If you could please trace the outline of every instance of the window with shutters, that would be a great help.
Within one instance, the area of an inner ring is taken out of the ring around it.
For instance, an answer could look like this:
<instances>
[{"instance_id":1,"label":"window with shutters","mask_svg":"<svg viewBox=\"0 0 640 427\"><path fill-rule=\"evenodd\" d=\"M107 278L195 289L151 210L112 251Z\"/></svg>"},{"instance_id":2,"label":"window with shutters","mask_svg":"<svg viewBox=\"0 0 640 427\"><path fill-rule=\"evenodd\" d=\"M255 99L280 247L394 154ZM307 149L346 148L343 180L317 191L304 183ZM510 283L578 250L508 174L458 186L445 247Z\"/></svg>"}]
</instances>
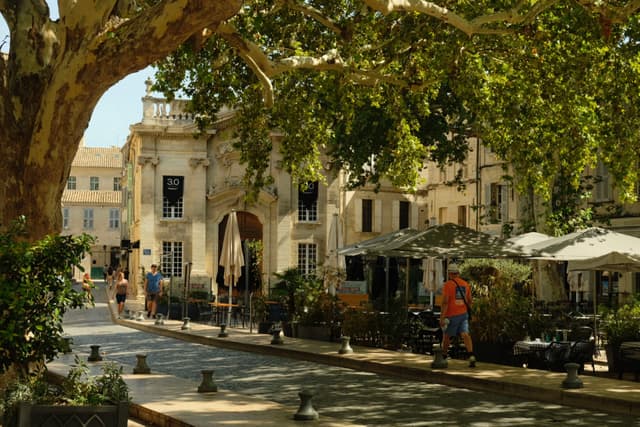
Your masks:
<instances>
[{"instance_id":1,"label":"window with shutters","mask_svg":"<svg viewBox=\"0 0 640 427\"><path fill-rule=\"evenodd\" d=\"M458 225L466 227L467 225L467 206L463 205L459 205L461 206L458 206Z\"/></svg>"},{"instance_id":2,"label":"window with shutters","mask_svg":"<svg viewBox=\"0 0 640 427\"><path fill-rule=\"evenodd\" d=\"M438 210L438 224L444 224L448 222L447 219L448 211L447 207L440 207Z\"/></svg>"},{"instance_id":3,"label":"window with shutters","mask_svg":"<svg viewBox=\"0 0 640 427\"><path fill-rule=\"evenodd\" d=\"M62 210L63 216L63 229L67 229L69 228L69 224L70 212L69 208L63 208L63 212Z\"/></svg>"},{"instance_id":4,"label":"window with shutters","mask_svg":"<svg viewBox=\"0 0 640 427\"><path fill-rule=\"evenodd\" d=\"M109 210L109 228L112 229L119 229L120 225L120 210L116 208L113 208Z\"/></svg>"},{"instance_id":5,"label":"window with shutters","mask_svg":"<svg viewBox=\"0 0 640 427\"><path fill-rule=\"evenodd\" d=\"M85 208L83 212L83 229L88 230L92 230L94 227L94 213L92 208Z\"/></svg>"},{"instance_id":6,"label":"window with shutters","mask_svg":"<svg viewBox=\"0 0 640 427\"><path fill-rule=\"evenodd\" d=\"M408 228L410 225L410 202L406 201L400 201L399 206L399 229Z\"/></svg>"},{"instance_id":7,"label":"window with shutters","mask_svg":"<svg viewBox=\"0 0 640 427\"><path fill-rule=\"evenodd\" d=\"M491 223L495 223L506 222L508 219L508 187L509 186L497 183L492 183L490 186L490 198L488 218Z\"/></svg>"},{"instance_id":8,"label":"window with shutters","mask_svg":"<svg viewBox=\"0 0 640 427\"><path fill-rule=\"evenodd\" d=\"M67 189L70 190L76 190L77 188L77 178L74 176L69 176L67 182Z\"/></svg>"},{"instance_id":9,"label":"window with shutters","mask_svg":"<svg viewBox=\"0 0 640 427\"><path fill-rule=\"evenodd\" d=\"M98 191L99 189L99 177L92 176L91 178L90 176L90 190L93 191Z\"/></svg>"},{"instance_id":10,"label":"window with shutters","mask_svg":"<svg viewBox=\"0 0 640 427\"><path fill-rule=\"evenodd\" d=\"M362 232L369 232L373 231L373 200L369 199L362 199Z\"/></svg>"},{"instance_id":11,"label":"window with shutters","mask_svg":"<svg viewBox=\"0 0 640 427\"><path fill-rule=\"evenodd\" d=\"M609 174L608 169L601 161L599 161L596 168L596 181L594 194L596 202L607 201L612 200L612 192Z\"/></svg>"}]
</instances>

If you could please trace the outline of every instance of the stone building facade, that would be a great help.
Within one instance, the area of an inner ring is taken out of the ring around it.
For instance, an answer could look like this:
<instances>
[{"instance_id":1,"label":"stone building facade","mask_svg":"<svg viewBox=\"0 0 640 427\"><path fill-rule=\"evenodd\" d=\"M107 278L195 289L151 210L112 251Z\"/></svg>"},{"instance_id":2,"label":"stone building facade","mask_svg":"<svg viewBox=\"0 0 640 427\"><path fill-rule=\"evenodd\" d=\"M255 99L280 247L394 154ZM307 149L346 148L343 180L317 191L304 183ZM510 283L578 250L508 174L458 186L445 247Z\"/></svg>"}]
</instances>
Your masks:
<instances>
[{"instance_id":1,"label":"stone building facade","mask_svg":"<svg viewBox=\"0 0 640 427\"><path fill-rule=\"evenodd\" d=\"M406 226L417 228L422 221L419 196L404 193L387 185L377 192L372 190L344 191L344 175L326 172L326 182L313 183L307 188L301 188L282 167L277 147L280 136L276 131L271 136L275 147L269 160L269 171L276 181L272 186L261 191L255 203L246 203L242 181L244 166L240 164L240 153L234 149L234 113L222 110L213 126L205 135L195 136L197 130L192 116L185 112L183 100L168 101L148 95L143 98L143 117L141 122L131 126L129 138L122 150L126 172L123 192L125 225L123 240L130 242L129 257L131 280L141 283L144 272L154 262L180 286L190 268L190 289L210 291L215 295L227 293L227 289L222 284L219 260L224 230L229 213L236 210L241 237L244 242L260 242L261 257L252 257L239 280L236 289L253 291L260 287L266 294L274 283L274 274L295 266L305 273L324 265L336 266L335 248L344 244L365 239ZM258 274L250 268L259 259Z\"/></svg>"},{"instance_id":2,"label":"stone building facade","mask_svg":"<svg viewBox=\"0 0 640 427\"><path fill-rule=\"evenodd\" d=\"M242 240L246 242L260 242L259 273L245 271L236 288L254 290L260 287L266 294L275 281L274 274L296 266L305 273L322 265L341 265L334 255L335 247L351 244L406 227L424 229L431 225L451 222L499 236L521 233L524 213L529 207L508 178L509 168L478 140L471 138L467 162L440 168L433 164L426 164L423 174L425 184L413 195L384 183L378 191L366 187L353 191L345 190L343 174L327 174L325 182L315 183L306 194L280 166L281 162L277 147L281 134L271 133L274 149L269 160L269 173L276 179L272 187L263 189L255 203L247 204L242 183L245 168L240 163L240 154L234 148L234 113L222 110L213 128L196 138L197 130L192 116L185 112L185 101L157 98L148 93L143 99L143 117L141 123L134 124L122 152L125 168L123 183L123 242L127 242L131 279L140 283L145 269L155 262L179 284L185 279L185 267L190 270L191 288L219 294L221 289L221 270L218 264L226 220L232 209L237 212ZM619 216L611 220L612 229L640 236L640 203L622 205ZM626 273L615 277L615 292L623 297L640 291L638 274ZM617 198L606 175L594 192L594 201ZM571 297L576 301L592 299L588 290L572 289ZM585 282L602 283L602 273L590 272L585 274ZM464 188L450 184L459 170ZM539 294L544 298L548 290L539 289ZM600 285L596 292L602 297L603 289ZM548 278L539 278L537 282L548 282ZM255 256L247 264L256 264ZM544 269L558 269L557 264Z\"/></svg>"},{"instance_id":3,"label":"stone building facade","mask_svg":"<svg viewBox=\"0 0 640 427\"><path fill-rule=\"evenodd\" d=\"M121 258L120 244L121 240L121 216L122 196L121 185L123 166L121 148L86 147L82 143L72 163L70 174L62 198L63 235L78 235L84 233L93 235L96 239L90 253L82 262L85 271L91 272L93 278L102 278L102 272L105 265L119 266ZM74 275L76 279L80 279L82 275L78 270Z\"/></svg>"}]
</instances>

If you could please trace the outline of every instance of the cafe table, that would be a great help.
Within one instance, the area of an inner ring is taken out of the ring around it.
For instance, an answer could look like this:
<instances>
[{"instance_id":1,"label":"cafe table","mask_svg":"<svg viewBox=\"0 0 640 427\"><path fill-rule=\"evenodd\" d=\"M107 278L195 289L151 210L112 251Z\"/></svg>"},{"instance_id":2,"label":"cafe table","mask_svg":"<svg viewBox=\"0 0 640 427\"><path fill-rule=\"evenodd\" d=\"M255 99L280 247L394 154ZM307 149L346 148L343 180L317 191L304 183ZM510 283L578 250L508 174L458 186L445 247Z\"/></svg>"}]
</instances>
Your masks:
<instances>
[{"instance_id":1,"label":"cafe table","mask_svg":"<svg viewBox=\"0 0 640 427\"><path fill-rule=\"evenodd\" d=\"M237 313L239 305L238 304L222 303L215 301L209 303L215 311L215 324L219 326L221 323L225 323L224 320L228 314L228 310L231 309L232 311L232 316L237 324Z\"/></svg>"}]
</instances>

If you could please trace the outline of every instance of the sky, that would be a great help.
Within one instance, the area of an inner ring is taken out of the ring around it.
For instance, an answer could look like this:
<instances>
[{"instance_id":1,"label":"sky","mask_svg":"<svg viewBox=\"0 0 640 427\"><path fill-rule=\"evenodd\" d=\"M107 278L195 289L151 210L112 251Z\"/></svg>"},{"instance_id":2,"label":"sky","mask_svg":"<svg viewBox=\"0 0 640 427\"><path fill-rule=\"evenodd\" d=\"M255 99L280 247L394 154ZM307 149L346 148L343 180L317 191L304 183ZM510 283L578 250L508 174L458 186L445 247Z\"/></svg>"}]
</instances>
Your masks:
<instances>
[{"instance_id":1,"label":"sky","mask_svg":"<svg viewBox=\"0 0 640 427\"><path fill-rule=\"evenodd\" d=\"M126 77L108 90L99 101L94 111L88 127L84 135L84 146L95 147L123 146L129 133L129 125L142 121L142 103L141 99L145 94L145 86L144 81L149 77L153 78L153 69L150 67Z\"/></svg>"},{"instance_id":2,"label":"sky","mask_svg":"<svg viewBox=\"0 0 640 427\"><path fill-rule=\"evenodd\" d=\"M151 66L136 73L129 75L113 86L102 96L95 108L88 127L84 133L85 146L98 147L123 146L129 133L129 126L142 121L142 103L141 99L145 94L146 88L144 82L149 77L153 78L154 71ZM0 15L0 51L7 53L9 48L8 30L5 19ZM57 2L48 1L52 19L58 19Z\"/></svg>"}]
</instances>

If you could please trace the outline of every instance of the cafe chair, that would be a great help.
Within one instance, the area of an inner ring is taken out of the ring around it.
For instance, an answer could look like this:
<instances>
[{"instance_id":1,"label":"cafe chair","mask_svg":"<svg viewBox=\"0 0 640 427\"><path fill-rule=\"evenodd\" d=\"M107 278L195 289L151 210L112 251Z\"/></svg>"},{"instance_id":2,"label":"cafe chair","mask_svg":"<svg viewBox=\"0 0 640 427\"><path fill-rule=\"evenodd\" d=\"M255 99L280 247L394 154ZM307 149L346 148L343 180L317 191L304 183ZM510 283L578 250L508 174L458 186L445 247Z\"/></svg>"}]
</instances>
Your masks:
<instances>
[{"instance_id":1,"label":"cafe chair","mask_svg":"<svg viewBox=\"0 0 640 427\"><path fill-rule=\"evenodd\" d=\"M571 341L588 341L592 339L593 333L593 328L589 326L579 326L572 329L569 335Z\"/></svg>"},{"instance_id":2,"label":"cafe chair","mask_svg":"<svg viewBox=\"0 0 640 427\"><path fill-rule=\"evenodd\" d=\"M591 339L581 340L572 342L568 361L575 363L579 363L580 367L578 372L581 373L584 371L584 364L590 363L592 367L593 372L595 373L595 363L594 359L595 347L595 340Z\"/></svg>"},{"instance_id":3,"label":"cafe chair","mask_svg":"<svg viewBox=\"0 0 640 427\"><path fill-rule=\"evenodd\" d=\"M560 372L565 372L564 364L570 361L571 348L571 344L567 342L554 342L556 341L550 343L548 348L544 351L544 364L548 370Z\"/></svg>"}]
</instances>

